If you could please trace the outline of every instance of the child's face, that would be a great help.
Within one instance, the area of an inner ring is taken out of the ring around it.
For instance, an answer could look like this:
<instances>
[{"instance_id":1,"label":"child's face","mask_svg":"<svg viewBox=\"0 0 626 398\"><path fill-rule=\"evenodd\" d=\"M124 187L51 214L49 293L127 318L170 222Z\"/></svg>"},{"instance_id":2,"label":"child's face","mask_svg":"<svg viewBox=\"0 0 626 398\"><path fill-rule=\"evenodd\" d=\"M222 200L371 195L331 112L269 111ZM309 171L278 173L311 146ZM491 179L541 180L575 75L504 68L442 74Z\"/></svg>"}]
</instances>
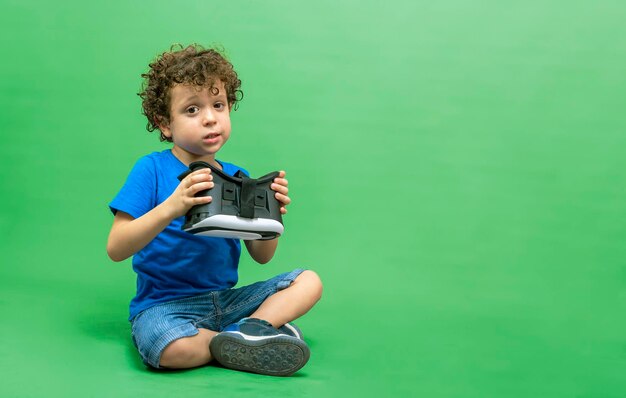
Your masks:
<instances>
[{"instance_id":1,"label":"child's face","mask_svg":"<svg viewBox=\"0 0 626 398\"><path fill-rule=\"evenodd\" d=\"M214 160L217 152L227 141L231 133L230 111L224 86L218 79L213 87L220 90L216 93L207 88L200 88L196 86L184 85L175 85L170 91L170 122L168 126L162 126L161 130L164 135L172 138L174 145L173 151L186 162L198 160Z\"/></svg>"}]
</instances>

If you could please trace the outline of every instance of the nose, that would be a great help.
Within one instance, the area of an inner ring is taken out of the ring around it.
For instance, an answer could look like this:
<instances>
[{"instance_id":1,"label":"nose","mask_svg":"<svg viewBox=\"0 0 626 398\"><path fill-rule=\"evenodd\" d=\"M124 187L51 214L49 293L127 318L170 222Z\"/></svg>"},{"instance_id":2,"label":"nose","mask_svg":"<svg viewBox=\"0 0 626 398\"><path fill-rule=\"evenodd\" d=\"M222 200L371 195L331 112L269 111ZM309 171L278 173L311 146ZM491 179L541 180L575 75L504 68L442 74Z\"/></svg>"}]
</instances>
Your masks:
<instances>
[{"instance_id":1,"label":"nose","mask_svg":"<svg viewBox=\"0 0 626 398\"><path fill-rule=\"evenodd\" d=\"M215 123L216 121L216 119L212 109L208 109L207 111L203 113L203 117L202 121L203 125L210 125Z\"/></svg>"}]
</instances>

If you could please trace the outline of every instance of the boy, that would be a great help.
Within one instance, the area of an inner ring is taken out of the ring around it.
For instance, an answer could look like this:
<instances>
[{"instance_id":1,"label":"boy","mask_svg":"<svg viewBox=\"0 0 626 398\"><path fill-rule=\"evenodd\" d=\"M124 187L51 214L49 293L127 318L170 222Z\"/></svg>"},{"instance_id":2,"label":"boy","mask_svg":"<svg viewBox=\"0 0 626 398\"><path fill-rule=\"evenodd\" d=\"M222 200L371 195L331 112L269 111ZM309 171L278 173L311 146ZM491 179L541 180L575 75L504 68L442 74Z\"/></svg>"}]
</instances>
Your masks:
<instances>
[{"instance_id":1,"label":"boy","mask_svg":"<svg viewBox=\"0 0 626 398\"><path fill-rule=\"evenodd\" d=\"M309 311L321 296L322 284L315 272L298 269L249 286L233 289L238 279L237 269L241 246L239 240L191 235L181 230L185 214L192 206L210 202L211 197L194 197L196 193L213 187L210 168L195 171L179 182L177 178L194 161L202 160L232 175L243 168L217 160L216 155L229 138L231 133L230 112L241 98L240 81L231 64L218 51L193 45L161 54L149 67L140 96L149 131L160 130L161 140L173 143L172 149L150 154L138 160L120 191L110 204L114 219L107 245L107 253L113 261L121 261L133 255L133 268L137 275L137 293L130 303L130 317L133 341L145 363L153 368L181 369L205 365L214 358L225 367L263 374L285 376L293 373L305 365L309 357L309 350L298 328L289 323ZM246 249L253 259L263 265L272 259L279 239L245 241ZM271 185L285 215L290 201L285 171Z\"/></svg>"}]
</instances>

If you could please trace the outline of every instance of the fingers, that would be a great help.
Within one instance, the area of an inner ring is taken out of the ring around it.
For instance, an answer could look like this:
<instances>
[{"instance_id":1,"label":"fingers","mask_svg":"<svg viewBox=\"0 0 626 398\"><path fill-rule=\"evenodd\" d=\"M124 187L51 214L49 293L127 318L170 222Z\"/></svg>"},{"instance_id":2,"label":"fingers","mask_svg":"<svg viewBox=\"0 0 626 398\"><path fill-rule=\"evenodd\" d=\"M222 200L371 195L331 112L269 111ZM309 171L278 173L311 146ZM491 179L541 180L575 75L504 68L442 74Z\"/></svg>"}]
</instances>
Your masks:
<instances>
[{"instance_id":1,"label":"fingers","mask_svg":"<svg viewBox=\"0 0 626 398\"><path fill-rule=\"evenodd\" d=\"M286 174L285 171L280 171L278 177L273 180L273 184L271 184L271 189L284 195L288 195L288 182L289 181L284 178Z\"/></svg>"},{"instance_id":2,"label":"fingers","mask_svg":"<svg viewBox=\"0 0 626 398\"><path fill-rule=\"evenodd\" d=\"M275 197L282 205L280 208L280 214L287 214L286 206L292 202L288 195L289 190L288 187L288 181L289 180L285 179L286 173L285 171L281 170L278 177L274 179L273 183L270 188L276 191Z\"/></svg>"},{"instance_id":3,"label":"fingers","mask_svg":"<svg viewBox=\"0 0 626 398\"><path fill-rule=\"evenodd\" d=\"M183 202L187 207L191 207L197 205L207 204L213 201L211 196L197 196L197 198L193 192L194 191L188 191L189 195L183 197Z\"/></svg>"},{"instance_id":4,"label":"fingers","mask_svg":"<svg viewBox=\"0 0 626 398\"><path fill-rule=\"evenodd\" d=\"M275 178L273 182L276 184L283 186L288 186L288 180L287 180L283 178Z\"/></svg>"},{"instance_id":5,"label":"fingers","mask_svg":"<svg viewBox=\"0 0 626 398\"><path fill-rule=\"evenodd\" d=\"M284 205L283 207L291 203L291 199L287 196L277 192L275 195L275 198Z\"/></svg>"},{"instance_id":6,"label":"fingers","mask_svg":"<svg viewBox=\"0 0 626 398\"><path fill-rule=\"evenodd\" d=\"M210 189L214 187L213 178L210 172L210 169L206 168L204 169L198 170L190 174L184 179L185 185L184 184L186 196L193 196L200 191Z\"/></svg>"},{"instance_id":7,"label":"fingers","mask_svg":"<svg viewBox=\"0 0 626 398\"><path fill-rule=\"evenodd\" d=\"M191 176L201 174L211 174L211 169L209 168L201 168L203 169L199 169L189 174L188 177Z\"/></svg>"},{"instance_id":8,"label":"fingers","mask_svg":"<svg viewBox=\"0 0 626 398\"><path fill-rule=\"evenodd\" d=\"M214 183L211 181L207 182L199 182L192 185L185 190L187 196L195 196L198 192L211 189L214 187Z\"/></svg>"},{"instance_id":9,"label":"fingers","mask_svg":"<svg viewBox=\"0 0 626 398\"><path fill-rule=\"evenodd\" d=\"M273 190L284 195L287 195L289 190L287 186L283 185L280 185L276 183L274 183L270 186L272 190Z\"/></svg>"},{"instance_id":10,"label":"fingers","mask_svg":"<svg viewBox=\"0 0 626 398\"><path fill-rule=\"evenodd\" d=\"M279 176L274 179L274 182L278 184L286 186L288 185L288 181L285 179L286 173L284 170L280 170L282 171L279 171Z\"/></svg>"},{"instance_id":11,"label":"fingers","mask_svg":"<svg viewBox=\"0 0 626 398\"><path fill-rule=\"evenodd\" d=\"M196 197L195 195L199 192L214 188L213 177L209 168L204 168L190 173L183 181L182 185L183 200L187 206L210 203L212 200L211 196L202 196Z\"/></svg>"},{"instance_id":12,"label":"fingers","mask_svg":"<svg viewBox=\"0 0 626 398\"><path fill-rule=\"evenodd\" d=\"M189 198L192 205L196 205L205 204L212 202L212 197L210 196L202 196L200 197L195 197Z\"/></svg>"},{"instance_id":13,"label":"fingers","mask_svg":"<svg viewBox=\"0 0 626 398\"><path fill-rule=\"evenodd\" d=\"M211 174L211 170L207 168L201 169L191 173L184 179L185 183L185 187L188 188L199 182L212 181L213 177Z\"/></svg>"}]
</instances>

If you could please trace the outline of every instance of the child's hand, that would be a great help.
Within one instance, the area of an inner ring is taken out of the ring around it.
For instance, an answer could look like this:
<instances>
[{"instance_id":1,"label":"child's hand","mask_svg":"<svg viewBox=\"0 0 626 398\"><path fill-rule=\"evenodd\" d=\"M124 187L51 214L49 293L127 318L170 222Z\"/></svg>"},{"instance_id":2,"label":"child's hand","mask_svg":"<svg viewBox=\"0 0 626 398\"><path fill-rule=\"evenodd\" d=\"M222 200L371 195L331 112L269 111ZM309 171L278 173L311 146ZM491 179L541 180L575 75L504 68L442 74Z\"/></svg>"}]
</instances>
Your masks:
<instances>
[{"instance_id":1,"label":"child's hand","mask_svg":"<svg viewBox=\"0 0 626 398\"><path fill-rule=\"evenodd\" d=\"M281 204L280 211L282 215L287 213L286 205L290 204L291 200L288 196L288 181L284 178L286 174L285 171L281 171L278 177L274 179L274 183L270 185L272 190L276 191L275 197Z\"/></svg>"},{"instance_id":2,"label":"child's hand","mask_svg":"<svg viewBox=\"0 0 626 398\"><path fill-rule=\"evenodd\" d=\"M212 200L212 196L200 197L193 196L200 191L213 188L214 184L210 168L204 168L193 172L186 176L179 184L177 188L168 199L164 202L168 207L174 219L185 215L190 208L196 205L210 203Z\"/></svg>"}]
</instances>

